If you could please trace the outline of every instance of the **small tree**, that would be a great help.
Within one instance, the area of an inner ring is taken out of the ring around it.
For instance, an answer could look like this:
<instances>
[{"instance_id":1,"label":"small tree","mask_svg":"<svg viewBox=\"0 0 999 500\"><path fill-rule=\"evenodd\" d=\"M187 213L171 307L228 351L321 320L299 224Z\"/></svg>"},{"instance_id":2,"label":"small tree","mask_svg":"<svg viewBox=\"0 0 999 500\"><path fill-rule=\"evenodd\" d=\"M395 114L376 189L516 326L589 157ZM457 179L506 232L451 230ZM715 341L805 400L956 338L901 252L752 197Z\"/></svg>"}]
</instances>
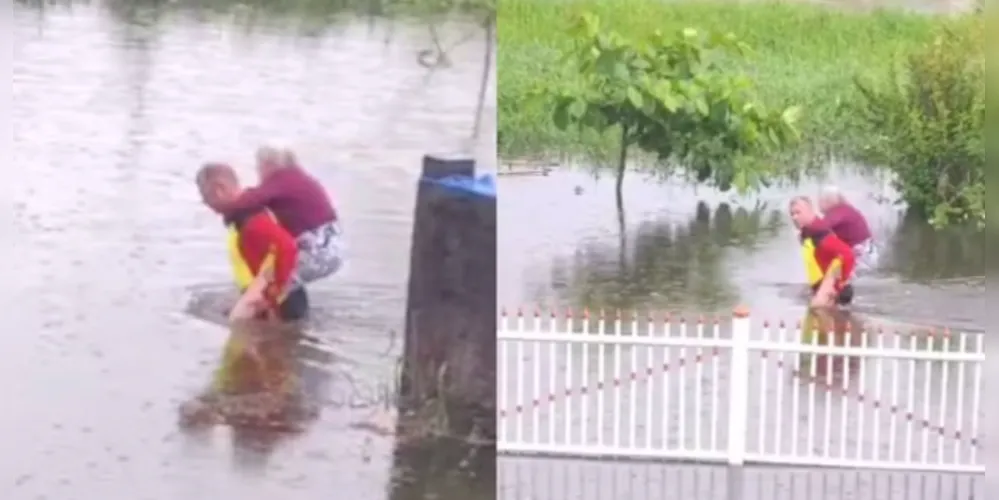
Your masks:
<instances>
[{"instance_id":1,"label":"small tree","mask_svg":"<svg viewBox=\"0 0 999 500\"><path fill-rule=\"evenodd\" d=\"M732 35L706 37L690 27L673 36L658 31L645 41L632 41L612 31L602 31L599 19L591 14L583 14L571 29L577 42L572 51L565 54L566 63L577 69L580 76L575 85L545 90L545 98L554 100L553 119L556 126L563 129L572 127L604 133L614 130L619 134L621 147L617 167L617 206L622 207L622 187L629 147L635 146L658 157L664 176L674 173L670 165L678 165L699 183L713 184L723 190L748 190L766 182L775 169L760 160L798 138L795 126L799 112L798 107L770 112L752 98L752 81L722 64L725 58L743 57L748 49Z\"/></svg>"}]
</instances>

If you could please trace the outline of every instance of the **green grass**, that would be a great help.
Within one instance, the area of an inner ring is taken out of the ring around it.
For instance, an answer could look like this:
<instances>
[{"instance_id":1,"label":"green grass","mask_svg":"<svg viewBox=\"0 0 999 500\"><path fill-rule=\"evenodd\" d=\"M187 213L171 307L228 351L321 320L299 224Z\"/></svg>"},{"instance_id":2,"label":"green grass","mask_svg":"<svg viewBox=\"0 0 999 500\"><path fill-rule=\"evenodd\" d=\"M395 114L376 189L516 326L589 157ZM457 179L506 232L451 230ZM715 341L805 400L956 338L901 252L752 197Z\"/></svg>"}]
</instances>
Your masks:
<instances>
[{"instance_id":1,"label":"green grass","mask_svg":"<svg viewBox=\"0 0 999 500\"><path fill-rule=\"evenodd\" d=\"M861 147L863 128L848 104L860 102L852 80L858 75L884 79L903 53L932 39L935 29L962 19L892 11L857 13L804 4L693 2L676 3L665 0L501 0L498 9L498 71L499 146L502 157L544 156L583 153L606 154L617 145L613 137L590 137L557 130L550 120L550 105L528 97L539 86L575 79L570 69L559 67L559 54L573 43L565 29L573 16L585 10L598 15L605 27L638 38L657 30L671 31L689 27L712 31L734 33L754 49L745 71L756 78L760 98L770 106L802 105L805 111L802 125L805 141L802 148L849 155Z\"/></svg>"}]
</instances>

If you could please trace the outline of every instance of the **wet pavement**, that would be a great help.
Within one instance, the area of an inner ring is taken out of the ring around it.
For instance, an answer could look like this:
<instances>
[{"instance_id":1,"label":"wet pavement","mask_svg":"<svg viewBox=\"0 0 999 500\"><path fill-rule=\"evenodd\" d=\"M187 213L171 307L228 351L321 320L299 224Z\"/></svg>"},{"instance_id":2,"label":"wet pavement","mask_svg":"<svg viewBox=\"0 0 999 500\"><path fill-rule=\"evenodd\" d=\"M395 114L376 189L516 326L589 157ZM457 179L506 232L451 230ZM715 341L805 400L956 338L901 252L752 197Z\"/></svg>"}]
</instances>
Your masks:
<instances>
[{"instance_id":1,"label":"wet pavement","mask_svg":"<svg viewBox=\"0 0 999 500\"><path fill-rule=\"evenodd\" d=\"M403 317L412 211L421 157L427 153L473 152L488 170L494 166L494 110L487 109L481 141L471 139L484 50L474 39L452 49L450 68L432 71L418 63L417 52L430 46L425 25L346 19L320 35L300 36L282 24L232 24L227 17L147 10L129 13L87 4L40 9L18 5L14 9L13 153L3 201L11 201L16 260L0 289L8 307L2 374L12 404L0 417L7 452L0 459L0 496L14 500L112 498L127 490L132 498L156 500L199 497L317 499L341 491L355 498L427 498L462 484L469 498L493 496L445 473L426 471L430 450L394 454L393 439L351 428L376 409L389 406ZM253 148L275 138L295 145L305 165L329 187L342 213L348 240L348 264L340 275L314 288L317 319L310 331L329 385L319 420L302 435L282 440L258 436L248 441L224 427L206 435L187 435L177 430L177 406L209 381L227 334L222 327L187 313L192 297L210 318L229 280L223 234L218 219L201 206L191 179L203 160L231 160L250 181ZM473 27L444 28L445 36L459 40Z\"/></svg>"}]
</instances>

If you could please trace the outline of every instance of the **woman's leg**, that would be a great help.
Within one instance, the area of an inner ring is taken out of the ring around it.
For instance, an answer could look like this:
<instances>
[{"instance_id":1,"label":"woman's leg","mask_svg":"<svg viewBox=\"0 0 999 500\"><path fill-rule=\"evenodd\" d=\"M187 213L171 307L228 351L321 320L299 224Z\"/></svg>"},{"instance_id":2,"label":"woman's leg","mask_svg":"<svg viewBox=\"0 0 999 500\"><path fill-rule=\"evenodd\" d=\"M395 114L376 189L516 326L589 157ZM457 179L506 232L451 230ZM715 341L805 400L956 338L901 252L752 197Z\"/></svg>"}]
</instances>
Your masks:
<instances>
[{"instance_id":1,"label":"woman's leg","mask_svg":"<svg viewBox=\"0 0 999 500\"><path fill-rule=\"evenodd\" d=\"M877 267L877 251L876 247L870 239L852 248L856 259L856 270L855 274L860 275L864 275L874 271Z\"/></svg>"},{"instance_id":2,"label":"woman's leg","mask_svg":"<svg viewBox=\"0 0 999 500\"><path fill-rule=\"evenodd\" d=\"M343 264L343 258L342 237L339 228L335 223L331 223L312 231L303 234L298 238L299 256L297 268L297 274L303 283L311 283L330 276L339 271Z\"/></svg>"}]
</instances>

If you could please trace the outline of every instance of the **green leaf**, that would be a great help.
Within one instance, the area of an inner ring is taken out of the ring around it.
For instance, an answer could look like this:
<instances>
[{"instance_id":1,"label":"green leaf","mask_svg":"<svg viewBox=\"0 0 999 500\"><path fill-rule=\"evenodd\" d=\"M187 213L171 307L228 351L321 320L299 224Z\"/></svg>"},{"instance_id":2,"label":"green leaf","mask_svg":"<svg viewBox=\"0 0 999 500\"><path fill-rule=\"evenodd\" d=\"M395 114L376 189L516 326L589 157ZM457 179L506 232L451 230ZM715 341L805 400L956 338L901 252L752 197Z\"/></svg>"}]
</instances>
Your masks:
<instances>
[{"instance_id":1,"label":"green leaf","mask_svg":"<svg viewBox=\"0 0 999 500\"><path fill-rule=\"evenodd\" d=\"M569 115L568 110L569 104L567 100L561 100L557 102L553 111L553 122L556 127L561 130L567 130L569 123Z\"/></svg>"},{"instance_id":2,"label":"green leaf","mask_svg":"<svg viewBox=\"0 0 999 500\"><path fill-rule=\"evenodd\" d=\"M746 193L751 186L749 171L744 167L737 169L733 178L732 183L733 185L739 193Z\"/></svg>"},{"instance_id":3,"label":"green leaf","mask_svg":"<svg viewBox=\"0 0 999 500\"><path fill-rule=\"evenodd\" d=\"M679 100L673 89L673 86L669 80L663 80L658 82L654 85L653 90L655 96L666 110L671 113L676 112L680 105Z\"/></svg>"},{"instance_id":4,"label":"green leaf","mask_svg":"<svg viewBox=\"0 0 999 500\"><path fill-rule=\"evenodd\" d=\"M774 146L781 146L782 142L777 134L776 130L770 127L767 131L768 137Z\"/></svg>"},{"instance_id":5,"label":"green leaf","mask_svg":"<svg viewBox=\"0 0 999 500\"><path fill-rule=\"evenodd\" d=\"M704 98L698 97L693 100L693 104L698 113L703 117L708 117L710 114L710 110L708 104Z\"/></svg>"},{"instance_id":6,"label":"green leaf","mask_svg":"<svg viewBox=\"0 0 999 500\"><path fill-rule=\"evenodd\" d=\"M793 126L793 125L797 124L799 120L802 113L802 108L799 106L793 106L784 110L781 115L781 119L785 124Z\"/></svg>"},{"instance_id":7,"label":"green leaf","mask_svg":"<svg viewBox=\"0 0 999 500\"><path fill-rule=\"evenodd\" d=\"M627 90L627 97L632 106L639 109L643 108L644 100L642 94L634 87L629 87Z\"/></svg>"},{"instance_id":8,"label":"green leaf","mask_svg":"<svg viewBox=\"0 0 999 500\"><path fill-rule=\"evenodd\" d=\"M627 66L624 61L618 61L614 67L614 75L617 79L626 81L630 79L631 74Z\"/></svg>"}]
</instances>

